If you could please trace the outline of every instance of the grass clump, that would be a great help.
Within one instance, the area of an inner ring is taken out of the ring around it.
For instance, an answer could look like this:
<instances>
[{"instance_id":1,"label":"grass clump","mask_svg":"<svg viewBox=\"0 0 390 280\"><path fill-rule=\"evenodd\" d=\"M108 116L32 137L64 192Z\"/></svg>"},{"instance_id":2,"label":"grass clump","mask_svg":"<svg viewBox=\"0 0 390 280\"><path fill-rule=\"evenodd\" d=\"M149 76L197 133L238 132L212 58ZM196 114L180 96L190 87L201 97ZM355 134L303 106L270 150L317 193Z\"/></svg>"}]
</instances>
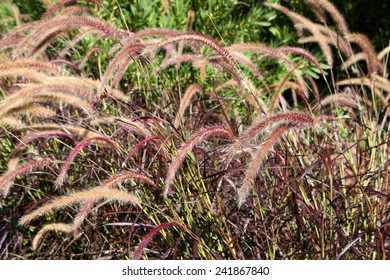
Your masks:
<instances>
[{"instance_id":1,"label":"grass clump","mask_svg":"<svg viewBox=\"0 0 390 280\"><path fill-rule=\"evenodd\" d=\"M144 13L153 14L150 7L158 7L159 17L150 18L146 28L137 29L126 13L135 13L134 6L127 11L122 10L120 1L114 12L120 15L111 21L109 10L101 1L60 1L47 5L46 12L36 19L23 18L14 5L0 6L8 15L6 21L16 26L4 29L0 42L0 171L1 209L3 220L0 224L0 256L4 259L100 259L389 259L389 136L387 60L388 48L378 53L368 37L351 31L341 13L328 0L306 1L317 19L311 19L274 2L247 12L273 19L279 11L293 22L301 46L266 44L247 34L241 36L249 41L232 41L226 29L210 28L202 25L205 11L195 12L188 7L188 14L179 14L178 5L167 1L145 7ZM238 8L232 18L244 17L244 10ZM238 7L238 2L232 1L225 8ZM221 31L221 38L206 30ZM210 15L210 21L219 21Z\"/></svg>"}]
</instances>

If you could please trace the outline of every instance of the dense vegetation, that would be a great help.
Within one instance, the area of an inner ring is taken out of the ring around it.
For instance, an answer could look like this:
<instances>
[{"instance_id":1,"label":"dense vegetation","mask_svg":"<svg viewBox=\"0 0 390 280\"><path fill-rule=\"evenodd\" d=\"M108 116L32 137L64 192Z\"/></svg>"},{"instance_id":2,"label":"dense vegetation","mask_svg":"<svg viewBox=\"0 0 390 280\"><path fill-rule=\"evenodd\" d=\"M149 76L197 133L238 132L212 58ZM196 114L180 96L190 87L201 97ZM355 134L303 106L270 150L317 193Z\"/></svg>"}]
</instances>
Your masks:
<instances>
[{"instance_id":1,"label":"dense vegetation","mask_svg":"<svg viewBox=\"0 0 390 280\"><path fill-rule=\"evenodd\" d=\"M0 2L0 196L0 259L338 259L386 259L390 258L389 117L388 42L374 34L372 38L354 31L334 4L326 0L251 2L230 0L222 1L151 1L48 0Z\"/></svg>"}]
</instances>

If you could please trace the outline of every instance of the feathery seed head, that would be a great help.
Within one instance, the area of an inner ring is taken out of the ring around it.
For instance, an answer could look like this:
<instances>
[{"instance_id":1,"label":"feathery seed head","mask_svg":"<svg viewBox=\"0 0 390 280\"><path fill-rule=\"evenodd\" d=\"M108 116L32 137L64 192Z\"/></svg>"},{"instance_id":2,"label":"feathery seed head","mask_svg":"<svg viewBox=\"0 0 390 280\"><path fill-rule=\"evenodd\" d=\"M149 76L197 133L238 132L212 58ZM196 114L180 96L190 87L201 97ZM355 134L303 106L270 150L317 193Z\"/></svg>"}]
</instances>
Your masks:
<instances>
[{"instance_id":1,"label":"feathery seed head","mask_svg":"<svg viewBox=\"0 0 390 280\"><path fill-rule=\"evenodd\" d=\"M192 135L189 140L185 143L183 145L179 150L176 157L172 161L168 169L167 173L167 177L165 182L165 186L164 195L167 195L173 182L174 177L181 164L184 160L188 153L191 152L194 147L205 139L209 137L219 135L223 136L227 138L231 141L235 141L235 137L231 130L225 128L223 127L217 126L215 127L211 127L203 129Z\"/></svg>"}]
</instances>

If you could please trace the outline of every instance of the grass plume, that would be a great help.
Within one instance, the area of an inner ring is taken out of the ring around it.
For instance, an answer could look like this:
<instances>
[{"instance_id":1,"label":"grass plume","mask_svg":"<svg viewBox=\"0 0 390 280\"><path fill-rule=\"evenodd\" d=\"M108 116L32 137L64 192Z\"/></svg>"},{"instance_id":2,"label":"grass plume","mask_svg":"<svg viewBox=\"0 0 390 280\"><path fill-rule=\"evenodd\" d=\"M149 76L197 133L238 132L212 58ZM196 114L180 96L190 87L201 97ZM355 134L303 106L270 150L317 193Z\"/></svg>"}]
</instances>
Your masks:
<instances>
[{"instance_id":1,"label":"grass plume","mask_svg":"<svg viewBox=\"0 0 390 280\"><path fill-rule=\"evenodd\" d=\"M138 246L133 255L132 260L139 260L141 257L144 250L153 237L160 231L170 227L175 227L184 228L182 227L184 226L177 222L167 222L156 227L145 236L142 241Z\"/></svg>"},{"instance_id":2,"label":"grass plume","mask_svg":"<svg viewBox=\"0 0 390 280\"><path fill-rule=\"evenodd\" d=\"M231 130L227 129L223 127L210 127L201 130L191 136L188 141L184 143L182 147L178 150L177 155L172 161L169 167L167 172L167 176L165 182L165 186L164 195L167 195L169 192L175 175L181 164L184 160L188 153L192 151L193 148L207 138L214 136L223 136L227 138L231 141L235 141L235 137Z\"/></svg>"},{"instance_id":3,"label":"grass plume","mask_svg":"<svg viewBox=\"0 0 390 280\"><path fill-rule=\"evenodd\" d=\"M189 86L186 90L182 99L180 103L178 114L177 114L175 119L174 124L175 127L179 127L180 122L182 122L185 110L189 105L194 94L198 93L202 94L204 92L203 91L200 85L196 84Z\"/></svg>"},{"instance_id":4,"label":"grass plume","mask_svg":"<svg viewBox=\"0 0 390 280\"><path fill-rule=\"evenodd\" d=\"M98 188L93 188L83 191L81 191L71 194L55 199L47 204L23 216L19 221L19 225L25 226L33 220L38 218L43 215L53 210L57 210L71 205L77 203L89 201L93 201L105 199L106 200L114 200L119 202L126 203L139 204L139 201L137 197L127 192L114 189Z\"/></svg>"},{"instance_id":5,"label":"grass plume","mask_svg":"<svg viewBox=\"0 0 390 280\"><path fill-rule=\"evenodd\" d=\"M363 51L366 55L368 63L367 62L368 71L368 75L371 75L378 72L382 74L384 73L384 70L381 62L378 60L376 51L375 51L374 47L369 39L365 35L357 33L351 33L346 36L347 41L355 43L359 45L359 46Z\"/></svg>"},{"instance_id":6,"label":"grass plume","mask_svg":"<svg viewBox=\"0 0 390 280\"><path fill-rule=\"evenodd\" d=\"M101 185L95 188L100 189L109 189L126 181L133 180L137 181L144 182L152 186L155 186L154 182L150 178L143 174L139 172L133 171L126 171L115 175L110 178L103 181ZM94 200L89 200L81 205L81 206L71 225L69 229L70 231L74 231L79 228L81 224L85 219L88 214L91 210L93 206L98 202Z\"/></svg>"},{"instance_id":7,"label":"grass plume","mask_svg":"<svg viewBox=\"0 0 390 280\"><path fill-rule=\"evenodd\" d=\"M25 175L35 170L44 168L49 167L54 167L57 163L58 165L58 161L47 158L40 158L42 159L31 160L20 165L9 171L4 173L0 178L0 192L5 198L8 194L10 189L13 184L14 181L17 176Z\"/></svg>"},{"instance_id":8,"label":"grass plume","mask_svg":"<svg viewBox=\"0 0 390 280\"><path fill-rule=\"evenodd\" d=\"M321 31L319 26L306 18L296 13L291 11L285 7L274 3L267 2L265 5L272 8L276 9L285 14L294 22L295 26L301 29L307 29L313 35L315 39L318 43L323 53L326 58L328 65L333 66L334 61L332 52L330 47L328 43L328 39Z\"/></svg>"},{"instance_id":9,"label":"grass plume","mask_svg":"<svg viewBox=\"0 0 390 280\"><path fill-rule=\"evenodd\" d=\"M252 161L249 165L245 173L245 176L242 185L238 191L238 206L241 207L245 203L253 182L262 163L265 158L275 144L282 135L296 125L288 122L287 124L283 124L275 128L266 138L257 152L253 157Z\"/></svg>"},{"instance_id":10,"label":"grass plume","mask_svg":"<svg viewBox=\"0 0 390 280\"><path fill-rule=\"evenodd\" d=\"M124 36L130 34L103 21L92 17L80 16L65 16L63 17L56 17L50 20L42 22L38 29L25 38L18 46L15 57L31 57L43 48L54 38L65 32L83 27L90 27L116 40L120 40Z\"/></svg>"},{"instance_id":11,"label":"grass plume","mask_svg":"<svg viewBox=\"0 0 390 280\"><path fill-rule=\"evenodd\" d=\"M327 11L331 16L341 32L345 35L349 34L349 29L343 16L332 3L326 0L308 0L306 1L312 5L312 6L316 6L322 9Z\"/></svg>"},{"instance_id":12,"label":"grass plume","mask_svg":"<svg viewBox=\"0 0 390 280\"><path fill-rule=\"evenodd\" d=\"M32 242L33 251L34 250L36 250L38 246L40 240L45 233L49 231L60 231L66 233L70 232L71 230L71 226L67 224L61 223L54 223L52 224L48 224L41 228L35 236Z\"/></svg>"},{"instance_id":13,"label":"grass plume","mask_svg":"<svg viewBox=\"0 0 390 280\"><path fill-rule=\"evenodd\" d=\"M56 12L57 11L63 7L74 4L78 2L77 0L61 0L49 7L47 10L41 17L42 20L47 20L51 17L53 17ZM86 2L93 3L101 7L104 7L100 1L98 0L86 0Z\"/></svg>"},{"instance_id":14,"label":"grass plume","mask_svg":"<svg viewBox=\"0 0 390 280\"><path fill-rule=\"evenodd\" d=\"M86 146L92 143L93 142L105 142L110 145L116 149L118 149L118 145L113 141L105 137L100 136L98 137L94 137L86 139L77 144L75 148L70 153L61 169L59 174L55 183L56 187L61 187L65 179L65 175L74 159L81 150Z\"/></svg>"},{"instance_id":15,"label":"grass plume","mask_svg":"<svg viewBox=\"0 0 390 280\"><path fill-rule=\"evenodd\" d=\"M299 126L314 125L314 118L304 113L298 112L288 112L286 113L281 113L277 114L261 119L257 122L255 122L252 126L248 127L240 137L232 145L229 149L228 154L227 152L226 158L230 158L241 149L243 149L248 141L261 133L263 133L268 126L273 125L277 125L283 123L293 123Z\"/></svg>"}]
</instances>

